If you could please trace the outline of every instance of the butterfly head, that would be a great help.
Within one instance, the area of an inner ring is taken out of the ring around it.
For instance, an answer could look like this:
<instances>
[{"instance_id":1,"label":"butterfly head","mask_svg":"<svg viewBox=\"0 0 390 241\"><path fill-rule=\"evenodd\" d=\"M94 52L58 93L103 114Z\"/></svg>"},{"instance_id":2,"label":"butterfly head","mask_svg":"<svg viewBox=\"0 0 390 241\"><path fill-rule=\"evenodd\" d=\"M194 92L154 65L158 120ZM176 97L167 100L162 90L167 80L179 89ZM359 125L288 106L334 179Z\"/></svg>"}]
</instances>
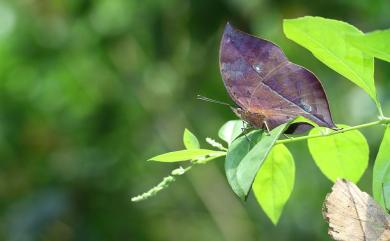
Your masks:
<instances>
[{"instance_id":1,"label":"butterfly head","mask_svg":"<svg viewBox=\"0 0 390 241\"><path fill-rule=\"evenodd\" d=\"M231 107L232 110L238 117L246 122L251 126L257 128L263 128L264 126L265 117L262 113L256 112L257 113L246 110L239 107Z\"/></svg>"},{"instance_id":2,"label":"butterfly head","mask_svg":"<svg viewBox=\"0 0 390 241\"><path fill-rule=\"evenodd\" d=\"M241 119L244 119L244 110L242 108L238 107L230 107L232 110L236 115L238 117Z\"/></svg>"}]
</instances>

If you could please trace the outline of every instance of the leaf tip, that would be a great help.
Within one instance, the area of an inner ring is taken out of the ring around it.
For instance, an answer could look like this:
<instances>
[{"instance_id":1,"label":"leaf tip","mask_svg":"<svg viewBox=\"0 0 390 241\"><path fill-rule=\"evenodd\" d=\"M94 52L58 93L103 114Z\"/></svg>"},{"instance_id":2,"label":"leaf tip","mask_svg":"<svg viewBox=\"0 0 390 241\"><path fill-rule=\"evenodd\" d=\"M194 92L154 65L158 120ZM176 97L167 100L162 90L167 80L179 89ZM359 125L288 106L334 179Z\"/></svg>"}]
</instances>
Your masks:
<instances>
[{"instance_id":1,"label":"leaf tip","mask_svg":"<svg viewBox=\"0 0 390 241\"><path fill-rule=\"evenodd\" d=\"M199 142L197 138L191 131L186 128L184 129L183 138L183 143L186 149L199 149L200 147L200 146Z\"/></svg>"},{"instance_id":2,"label":"leaf tip","mask_svg":"<svg viewBox=\"0 0 390 241\"><path fill-rule=\"evenodd\" d=\"M274 226L278 226L277 225L279 221L279 217L269 217L271 221Z\"/></svg>"}]
</instances>

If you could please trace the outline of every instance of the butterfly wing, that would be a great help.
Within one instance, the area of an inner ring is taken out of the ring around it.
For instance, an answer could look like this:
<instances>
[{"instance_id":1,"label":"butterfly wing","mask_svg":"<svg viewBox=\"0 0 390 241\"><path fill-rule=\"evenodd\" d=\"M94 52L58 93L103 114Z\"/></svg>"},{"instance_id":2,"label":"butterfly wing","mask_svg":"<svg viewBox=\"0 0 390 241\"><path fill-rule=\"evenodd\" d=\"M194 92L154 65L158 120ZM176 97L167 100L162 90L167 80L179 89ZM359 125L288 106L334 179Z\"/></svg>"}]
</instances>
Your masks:
<instances>
[{"instance_id":1,"label":"butterfly wing","mask_svg":"<svg viewBox=\"0 0 390 241\"><path fill-rule=\"evenodd\" d=\"M231 25L227 24L224 33L221 44L220 55L220 67L225 86L232 99L242 108L251 113L260 113L264 116L270 129L271 129L297 116L303 116L311 120L321 126L325 126L331 128L335 127L331 117L328 104L325 93L321 84L314 74L302 67L288 61L286 57L279 47L270 42L247 34L233 28ZM296 130L305 130L309 128L306 123L304 128L299 128Z\"/></svg>"}]
</instances>

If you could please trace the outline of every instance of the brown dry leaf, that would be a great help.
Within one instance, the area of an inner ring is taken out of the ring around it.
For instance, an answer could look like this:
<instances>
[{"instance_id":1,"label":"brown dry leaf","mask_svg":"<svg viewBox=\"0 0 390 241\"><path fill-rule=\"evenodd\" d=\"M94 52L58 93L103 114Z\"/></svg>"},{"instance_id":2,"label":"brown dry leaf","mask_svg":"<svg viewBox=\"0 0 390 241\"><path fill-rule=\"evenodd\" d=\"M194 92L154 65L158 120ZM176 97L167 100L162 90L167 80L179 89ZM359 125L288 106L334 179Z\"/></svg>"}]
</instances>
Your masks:
<instances>
[{"instance_id":1,"label":"brown dry leaf","mask_svg":"<svg viewBox=\"0 0 390 241\"><path fill-rule=\"evenodd\" d=\"M385 241L390 241L390 217L367 193L363 192L353 183L343 179L338 179L332 188L332 192L327 195L323 209L324 218L329 222L329 234L333 239L341 241L372 241L376 240Z\"/></svg>"}]
</instances>

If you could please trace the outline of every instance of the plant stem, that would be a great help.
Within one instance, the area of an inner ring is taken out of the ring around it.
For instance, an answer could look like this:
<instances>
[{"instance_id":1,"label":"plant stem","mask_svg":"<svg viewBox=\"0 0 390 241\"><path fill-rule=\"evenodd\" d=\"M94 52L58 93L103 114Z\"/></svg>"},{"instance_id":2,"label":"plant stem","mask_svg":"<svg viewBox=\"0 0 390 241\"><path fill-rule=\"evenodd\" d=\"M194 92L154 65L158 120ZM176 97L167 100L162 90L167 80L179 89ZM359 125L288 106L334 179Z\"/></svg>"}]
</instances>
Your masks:
<instances>
[{"instance_id":1,"label":"plant stem","mask_svg":"<svg viewBox=\"0 0 390 241\"><path fill-rule=\"evenodd\" d=\"M131 199L132 202L137 202L145 200L155 195L161 191L165 189L172 183L176 180L176 177L184 174L188 171L195 165L201 164L205 164L212 160L227 154L227 149L221 145L210 139L206 141L213 146L223 150L226 149L226 152L221 152L217 155L208 157L204 159L200 159L193 162L185 168L180 167L172 171L170 175L166 177L157 185L146 192ZM295 142L309 139L329 136L338 134L350 131L369 127L379 125L386 125L390 124L390 118L380 116L379 120L359 125L338 130L334 131L327 129L328 133L324 133L313 135L304 136L275 141L277 142L274 144L283 144Z\"/></svg>"},{"instance_id":2,"label":"plant stem","mask_svg":"<svg viewBox=\"0 0 390 241\"><path fill-rule=\"evenodd\" d=\"M382 118L382 119L375 121L359 125L342 129L340 130L329 132L330 133L311 135L293 138L281 140L276 141L276 144L284 144L298 141L305 140L309 139L322 137L329 136L346 132L354 130L359 129L365 128L377 125L385 124L389 124L390 122L390 118Z\"/></svg>"}]
</instances>

